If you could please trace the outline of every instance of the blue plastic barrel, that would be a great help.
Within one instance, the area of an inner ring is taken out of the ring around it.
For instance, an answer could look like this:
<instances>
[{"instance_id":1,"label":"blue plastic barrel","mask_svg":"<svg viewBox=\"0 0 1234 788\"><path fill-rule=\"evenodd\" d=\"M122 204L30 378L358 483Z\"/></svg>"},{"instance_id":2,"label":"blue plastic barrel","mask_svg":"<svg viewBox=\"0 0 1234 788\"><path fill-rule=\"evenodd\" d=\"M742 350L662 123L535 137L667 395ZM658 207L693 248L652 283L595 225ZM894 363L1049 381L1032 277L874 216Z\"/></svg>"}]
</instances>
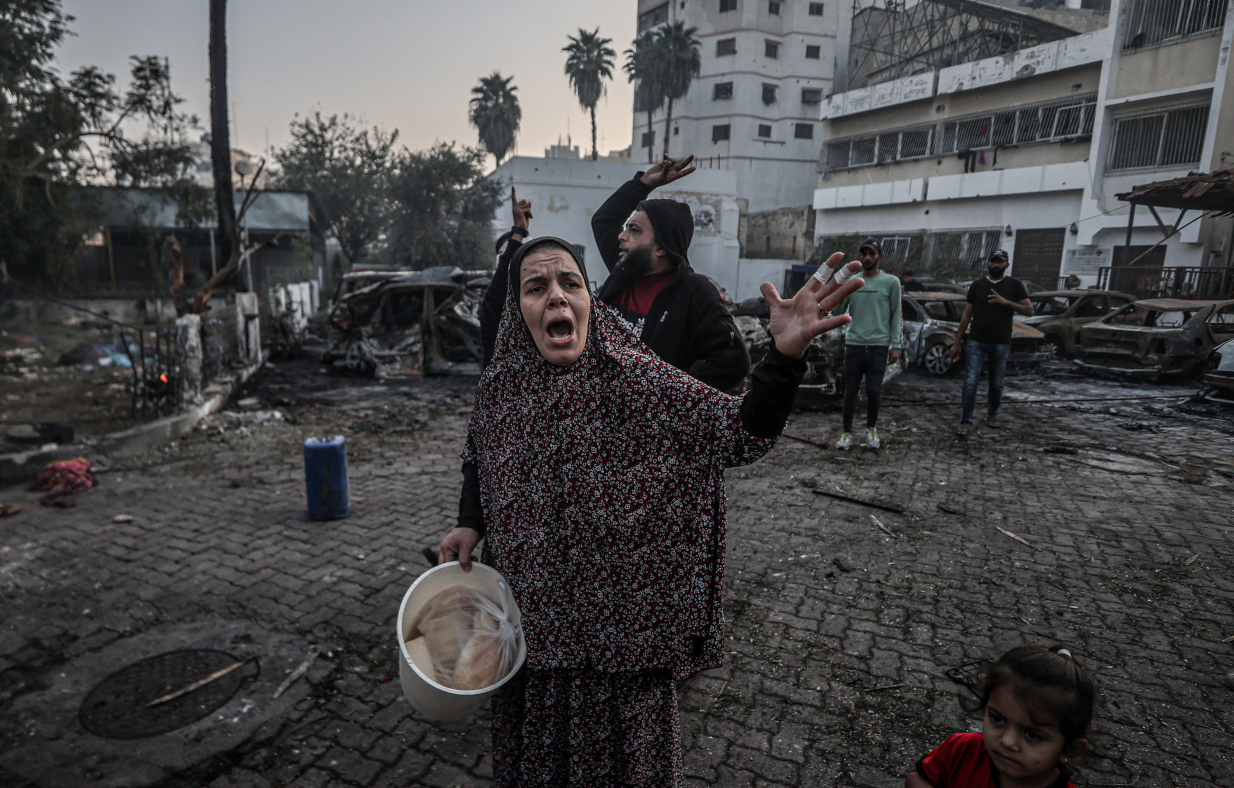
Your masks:
<instances>
[{"instance_id":1,"label":"blue plastic barrel","mask_svg":"<svg viewBox=\"0 0 1234 788\"><path fill-rule=\"evenodd\" d=\"M314 520L326 520L347 517L350 509L345 440L343 436L311 437L304 442L304 455L309 519Z\"/></svg>"}]
</instances>

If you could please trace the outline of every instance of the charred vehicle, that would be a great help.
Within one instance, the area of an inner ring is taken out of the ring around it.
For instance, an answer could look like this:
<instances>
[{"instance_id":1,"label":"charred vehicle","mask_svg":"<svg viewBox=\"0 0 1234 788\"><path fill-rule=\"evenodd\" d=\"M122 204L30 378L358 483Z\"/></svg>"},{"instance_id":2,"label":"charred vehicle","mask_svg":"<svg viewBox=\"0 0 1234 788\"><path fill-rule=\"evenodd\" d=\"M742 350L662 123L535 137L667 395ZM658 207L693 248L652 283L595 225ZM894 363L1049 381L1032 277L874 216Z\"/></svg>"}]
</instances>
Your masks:
<instances>
[{"instance_id":1,"label":"charred vehicle","mask_svg":"<svg viewBox=\"0 0 1234 788\"><path fill-rule=\"evenodd\" d=\"M482 356L479 322L479 310L490 280L487 272L469 272L453 267L438 267L396 276L379 278L341 295L331 311L328 320L328 348L322 362L338 370L371 374L379 378L412 376L422 374L479 373Z\"/></svg>"},{"instance_id":2,"label":"charred vehicle","mask_svg":"<svg viewBox=\"0 0 1234 788\"><path fill-rule=\"evenodd\" d=\"M1175 299L1147 299L1132 303L1105 317L1081 328L1077 367L1092 373L1155 381L1165 377L1186 375L1195 371L1205 363L1218 345L1234 338L1234 300L1210 301Z\"/></svg>"},{"instance_id":3,"label":"charred vehicle","mask_svg":"<svg viewBox=\"0 0 1234 788\"><path fill-rule=\"evenodd\" d=\"M843 394L844 386L843 377L846 325L815 338L806 354L807 370L799 389L806 396L831 397ZM753 367L765 356L771 345L771 337L769 329L770 310L762 296L743 301L730 310L748 348ZM895 365L889 364L883 382L889 381L906 368L904 353Z\"/></svg>"},{"instance_id":4,"label":"charred vehicle","mask_svg":"<svg viewBox=\"0 0 1234 788\"><path fill-rule=\"evenodd\" d=\"M1034 308L1034 315L1030 317L1017 316L1013 319L1019 324L1033 326L1045 335L1042 350L1054 359L1074 355L1078 345L1080 328L1136 300L1135 296L1111 291L1069 290L1040 292L1029 296Z\"/></svg>"},{"instance_id":5,"label":"charred vehicle","mask_svg":"<svg viewBox=\"0 0 1234 788\"><path fill-rule=\"evenodd\" d=\"M1202 399L1227 405L1234 405L1234 338L1217 347L1205 362L1203 380L1205 387L1199 392Z\"/></svg>"},{"instance_id":6,"label":"charred vehicle","mask_svg":"<svg viewBox=\"0 0 1234 788\"><path fill-rule=\"evenodd\" d=\"M931 374L940 376L949 373L953 366L950 353L966 303L966 296L950 292L907 292L902 297L902 313L905 333L904 354L908 364L922 367ZM1040 351L1044 336L1040 331L1028 325L1013 323L1010 362L1019 364L1034 363L1042 360Z\"/></svg>"}]
</instances>

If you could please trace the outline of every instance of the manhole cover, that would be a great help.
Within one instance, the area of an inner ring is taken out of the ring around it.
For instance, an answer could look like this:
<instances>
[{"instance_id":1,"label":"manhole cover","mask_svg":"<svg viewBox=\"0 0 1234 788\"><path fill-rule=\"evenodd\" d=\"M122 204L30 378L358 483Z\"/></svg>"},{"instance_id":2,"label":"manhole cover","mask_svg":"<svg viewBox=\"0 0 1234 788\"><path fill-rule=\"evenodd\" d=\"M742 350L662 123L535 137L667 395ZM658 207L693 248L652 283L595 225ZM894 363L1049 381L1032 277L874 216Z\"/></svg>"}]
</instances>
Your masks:
<instances>
[{"instance_id":1,"label":"manhole cover","mask_svg":"<svg viewBox=\"0 0 1234 788\"><path fill-rule=\"evenodd\" d=\"M79 719L84 728L94 734L111 739L134 739L154 736L181 728L207 716L230 700L244 681L256 675L256 663L250 663L184 695L154 706L146 706L149 702L182 688L236 662L237 658L225 652L210 650L181 650L160 654L130 665L110 675L91 691L83 702L79 712Z\"/></svg>"}]
</instances>

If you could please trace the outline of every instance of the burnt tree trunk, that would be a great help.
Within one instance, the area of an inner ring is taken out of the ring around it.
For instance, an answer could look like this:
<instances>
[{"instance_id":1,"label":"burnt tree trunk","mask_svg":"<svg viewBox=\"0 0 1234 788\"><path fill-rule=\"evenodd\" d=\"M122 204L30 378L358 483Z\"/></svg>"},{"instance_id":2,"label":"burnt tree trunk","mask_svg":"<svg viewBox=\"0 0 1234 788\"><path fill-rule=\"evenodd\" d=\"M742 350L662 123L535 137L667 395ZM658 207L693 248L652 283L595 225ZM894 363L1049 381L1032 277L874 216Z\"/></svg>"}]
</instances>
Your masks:
<instances>
[{"instance_id":1,"label":"burnt tree trunk","mask_svg":"<svg viewBox=\"0 0 1234 788\"><path fill-rule=\"evenodd\" d=\"M221 257L225 268L239 252L234 193L232 184L228 108L226 24L226 0L210 0L209 61L211 92L211 155L215 197L218 216L218 231Z\"/></svg>"}]
</instances>

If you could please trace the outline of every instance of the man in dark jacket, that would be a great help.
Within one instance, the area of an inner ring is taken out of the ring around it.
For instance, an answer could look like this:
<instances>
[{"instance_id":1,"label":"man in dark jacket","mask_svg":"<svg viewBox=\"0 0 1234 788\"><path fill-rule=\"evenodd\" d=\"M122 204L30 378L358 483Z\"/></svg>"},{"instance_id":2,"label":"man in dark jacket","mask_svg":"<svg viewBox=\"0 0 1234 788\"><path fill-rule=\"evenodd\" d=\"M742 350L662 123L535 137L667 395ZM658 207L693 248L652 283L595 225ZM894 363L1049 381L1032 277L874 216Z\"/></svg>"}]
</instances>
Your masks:
<instances>
[{"instance_id":1,"label":"man in dark jacket","mask_svg":"<svg viewBox=\"0 0 1234 788\"><path fill-rule=\"evenodd\" d=\"M647 199L651 192L693 172L692 156L678 160L667 157L621 186L592 216L593 234L610 275L598 292L599 298L619 313L652 351L669 363L714 388L731 391L739 387L750 370L750 357L735 323L714 285L704 276L693 271L687 257L694 230L693 216L687 204L668 199Z\"/></svg>"}]
</instances>

